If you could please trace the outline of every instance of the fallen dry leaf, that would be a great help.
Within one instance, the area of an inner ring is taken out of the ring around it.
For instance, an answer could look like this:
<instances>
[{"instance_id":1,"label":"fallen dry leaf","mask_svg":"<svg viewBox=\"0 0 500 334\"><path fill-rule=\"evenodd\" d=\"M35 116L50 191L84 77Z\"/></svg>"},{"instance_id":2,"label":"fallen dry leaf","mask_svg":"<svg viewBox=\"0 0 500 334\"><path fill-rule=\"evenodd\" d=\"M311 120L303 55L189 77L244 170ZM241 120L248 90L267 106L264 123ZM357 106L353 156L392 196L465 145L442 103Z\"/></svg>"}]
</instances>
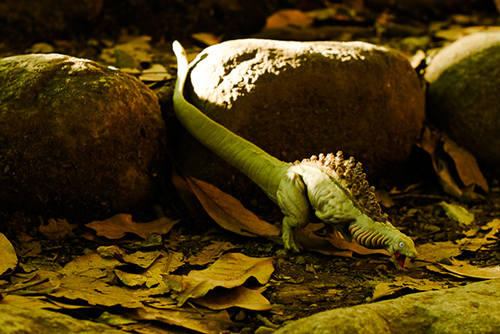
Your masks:
<instances>
[{"instance_id":1,"label":"fallen dry leaf","mask_svg":"<svg viewBox=\"0 0 500 334\"><path fill-rule=\"evenodd\" d=\"M98 236L102 236L111 239L119 239L125 236L126 233L132 233L146 239L148 235L155 233L162 235L168 233L175 224L179 222L179 220L171 220L166 217L162 217L151 222L143 223L137 223L132 220L132 215L122 213L114 216L103 221L94 221L84 225L96 231Z\"/></svg>"},{"instance_id":2,"label":"fallen dry leaf","mask_svg":"<svg viewBox=\"0 0 500 334\"><path fill-rule=\"evenodd\" d=\"M72 300L82 300L91 305L110 306L120 306L128 308L136 308L144 306L139 299L126 289L116 286L110 285L100 280L90 277L75 276L71 275L69 276L63 276L61 279L60 286L49 296L65 298ZM149 301L148 296L142 301Z\"/></svg>"},{"instance_id":3,"label":"fallen dry leaf","mask_svg":"<svg viewBox=\"0 0 500 334\"><path fill-rule=\"evenodd\" d=\"M410 267L418 266L422 266L426 263L437 263L441 261L450 259L457 256L461 254L460 246L451 241L447 241L445 242L436 242L419 245L417 248L419 255L416 260L416 264L415 262L410 263ZM419 261L423 261L420 264L419 265Z\"/></svg>"},{"instance_id":4,"label":"fallen dry leaf","mask_svg":"<svg viewBox=\"0 0 500 334\"><path fill-rule=\"evenodd\" d=\"M495 279L500 278L500 266L494 267L479 267L471 265L466 262L453 259L452 261L452 265L441 264L442 267L451 272L457 274L467 277L470 277L482 279Z\"/></svg>"},{"instance_id":5,"label":"fallen dry leaf","mask_svg":"<svg viewBox=\"0 0 500 334\"><path fill-rule=\"evenodd\" d=\"M427 291L445 289L450 287L450 283L447 281L438 282L427 279L419 279L405 276L395 277L395 281L391 282L387 282L381 283L376 285L374 292L371 299L372 302L382 297L389 296L402 289L407 288L419 291Z\"/></svg>"},{"instance_id":6,"label":"fallen dry leaf","mask_svg":"<svg viewBox=\"0 0 500 334\"><path fill-rule=\"evenodd\" d=\"M200 33L195 33L191 34L191 37L196 40L201 42L207 46L211 46L217 44L221 42L223 37L222 35L217 36L211 33L203 32L198 32Z\"/></svg>"},{"instance_id":7,"label":"fallen dry leaf","mask_svg":"<svg viewBox=\"0 0 500 334\"><path fill-rule=\"evenodd\" d=\"M308 15L300 10L294 9L284 9L275 13L268 17L264 29L274 29L289 26L305 27L309 26L313 23L313 19Z\"/></svg>"},{"instance_id":8,"label":"fallen dry leaf","mask_svg":"<svg viewBox=\"0 0 500 334\"><path fill-rule=\"evenodd\" d=\"M228 309L231 307L237 307L257 311L264 311L272 309L272 305L270 303L260 292L243 286L240 286L233 289L220 289L211 291L202 297L194 300L195 303L213 310L219 310Z\"/></svg>"},{"instance_id":9,"label":"fallen dry leaf","mask_svg":"<svg viewBox=\"0 0 500 334\"><path fill-rule=\"evenodd\" d=\"M469 200L479 196L472 191L475 185L481 187L484 191L488 191L488 185L477 164L476 160L471 154L437 131L433 130L426 126L420 140L417 144L431 156L432 163L437 175L444 190L449 194L457 198ZM458 175L457 180L453 175Z\"/></svg>"},{"instance_id":10,"label":"fallen dry leaf","mask_svg":"<svg viewBox=\"0 0 500 334\"><path fill-rule=\"evenodd\" d=\"M474 237L478 231L477 227L463 233L467 236L466 237L456 241L460 245L460 249L474 252L485 246L497 243L497 237L495 236L498 232L500 228L500 219L493 219L492 221L487 223L481 227L482 230L486 230L491 229L484 237Z\"/></svg>"},{"instance_id":11,"label":"fallen dry leaf","mask_svg":"<svg viewBox=\"0 0 500 334\"><path fill-rule=\"evenodd\" d=\"M0 304L2 304L14 306L27 309L60 309L64 308L48 300L44 297L27 297L19 295L9 294L11 295L7 295L2 299L0 299Z\"/></svg>"},{"instance_id":12,"label":"fallen dry leaf","mask_svg":"<svg viewBox=\"0 0 500 334\"><path fill-rule=\"evenodd\" d=\"M208 183L189 177L185 179L201 203L208 214L223 228L236 233L247 236L276 236L280 234L279 228L260 219L252 212L244 208L242 204L235 198L223 192L216 187Z\"/></svg>"},{"instance_id":13,"label":"fallen dry leaf","mask_svg":"<svg viewBox=\"0 0 500 334\"><path fill-rule=\"evenodd\" d=\"M482 188L485 192L489 192L489 187L485 178L481 172L474 156L466 150L458 145L454 142L448 138L443 138L443 149L454 161L456 170L463 184L467 187L474 184Z\"/></svg>"},{"instance_id":14,"label":"fallen dry leaf","mask_svg":"<svg viewBox=\"0 0 500 334\"><path fill-rule=\"evenodd\" d=\"M237 247L228 242L213 242L212 244L205 247L199 252L195 255L190 256L186 261L188 263L192 265L205 265L213 262L217 259L220 258L223 253L228 250L236 248Z\"/></svg>"},{"instance_id":15,"label":"fallen dry leaf","mask_svg":"<svg viewBox=\"0 0 500 334\"><path fill-rule=\"evenodd\" d=\"M157 82L166 80L171 79L172 76L169 74L165 67L160 64L154 64L151 66L152 67L142 71L141 75L139 76L139 80L144 81L150 81Z\"/></svg>"},{"instance_id":16,"label":"fallen dry leaf","mask_svg":"<svg viewBox=\"0 0 500 334\"><path fill-rule=\"evenodd\" d=\"M136 252L131 254L127 254L123 257L123 261L130 264L134 264L142 268L147 268L151 266L156 260L156 259L162 255L161 251L152 251L146 252L138 251Z\"/></svg>"},{"instance_id":17,"label":"fallen dry leaf","mask_svg":"<svg viewBox=\"0 0 500 334\"><path fill-rule=\"evenodd\" d=\"M196 331L207 334L219 334L234 325L226 311L213 311L205 309L199 310L190 307L186 307L171 309L162 309L145 306L126 312L127 315L133 319L138 320L153 320L190 329Z\"/></svg>"},{"instance_id":18,"label":"fallen dry leaf","mask_svg":"<svg viewBox=\"0 0 500 334\"><path fill-rule=\"evenodd\" d=\"M494 219L490 222L489 222L480 228L482 229L485 230L491 229L491 230L485 237L485 239L498 239L494 236L499 232L500 228L500 219Z\"/></svg>"},{"instance_id":19,"label":"fallen dry leaf","mask_svg":"<svg viewBox=\"0 0 500 334\"><path fill-rule=\"evenodd\" d=\"M60 272L61 274L69 276L72 275L77 275L95 278L101 278L106 277L109 273L113 271L116 266L122 265L122 262L116 259L112 258L104 258L99 255L95 253L85 255L81 256L66 264Z\"/></svg>"},{"instance_id":20,"label":"fallen dry leaf","mask_svg":"<svg viewBox=\"0 0 500 334\"><path fill-rule=\"evenodd\" d=\"M4 234L0 233L0 276L4 275L3 274L12 270L17 266L18 260L14 248L7 238L6 238Z\"/></svg>"},{"instance_id":21,"label":"fallen dry leaf","mask_svg":"<svg viewBox=\"0 0 500 334\"><path fill-rule=\"evenodd\" d=\"M444 210L448 218L458 222L461 226L470 225L474 220L474 214L467 211L463 206L455 204L450 204L443 201L439 203Z\"/></svg>"},{"instance_id":22,"label":"fallen dry leaf","mask_svg":"<svg viewBox=\"0 0 500 334\"><path fill-rule=\"evenodd\" d=\"M50 218L47 225L41 225L38 230L45 236L50 239L59 239L67 236L71 236L73 229L77 227L77 225L73 225L68 223L65 219L57 219Z\"/></svg>"},{"instance_id":23,"label":"fallen dry leaf","mask_svg":"<svg viewBox=\"0 0 500 334\"><path fill-rule=\"evenodd\" d=\"M274 270L272 263L272 258L252 258L239 253L229 253L224 255L207 269L199 271L192 271L186 276L182 276L182 287L179 296L178 306L182 306L189 298L200 298L216 287L233 288L243 284L251 277L255 277L260 284L266 284Z\"/></svg>"},{"instance_id":24,"label":"fallen dry leaf","mask_svg":"<svg viewBox=\"0 0 500 334\"><path fill-rule=\"evenodd\" d=\"M195 194L185 179L178 175L177 173L173 172L171 180L183 202L195 217L204 217L208 214L203 207Z\"/></svg>"}]
</instances>

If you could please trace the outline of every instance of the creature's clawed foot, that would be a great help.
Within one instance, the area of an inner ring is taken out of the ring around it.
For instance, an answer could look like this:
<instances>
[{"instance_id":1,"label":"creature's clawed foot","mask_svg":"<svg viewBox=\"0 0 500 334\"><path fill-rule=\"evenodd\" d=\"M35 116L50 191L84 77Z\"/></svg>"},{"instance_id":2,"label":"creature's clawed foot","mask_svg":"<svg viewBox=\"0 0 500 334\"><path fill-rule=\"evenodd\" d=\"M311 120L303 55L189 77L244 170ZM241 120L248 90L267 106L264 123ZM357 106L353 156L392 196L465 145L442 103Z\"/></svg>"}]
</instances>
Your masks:
<instances>
[{"instance_id":1,"label":"creature's clawed foot","mask_svg":"<svg viewBox=\"0 0 500 334\"><path fill-rule=\"evenodd\" d=\"M302 249L302 246L295 240L295 236L294 229L289 226L285 224L283 227L282 236L283 241L285 250L289 252L295 253L299 253Z\"/></svg>"}]
</instances>

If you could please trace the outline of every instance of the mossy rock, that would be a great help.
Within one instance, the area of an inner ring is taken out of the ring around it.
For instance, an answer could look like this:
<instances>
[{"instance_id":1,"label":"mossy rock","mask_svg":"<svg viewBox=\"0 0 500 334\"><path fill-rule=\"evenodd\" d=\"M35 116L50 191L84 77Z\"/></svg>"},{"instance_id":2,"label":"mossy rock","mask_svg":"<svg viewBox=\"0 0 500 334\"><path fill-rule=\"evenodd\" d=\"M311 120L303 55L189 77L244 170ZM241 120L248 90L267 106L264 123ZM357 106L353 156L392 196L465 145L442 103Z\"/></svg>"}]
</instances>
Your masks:
<instances>
[{"instance_id":1,"label":"mossy rock","mask_svg":"<svg viewBox=\"0 0 500 334\"><path fill-rule=\"evenodd\" d=\"M124 73L89 60L54 54L33 54L0 59L0 211L16 210L40 214L44 217L67 218L84 221L88 219L101 218L117 212L128 212L140 208L151 200L157 188L156 176L160 173L161 141L165 141L165 126L155 94L138 80Z\"/></svg>"},{"instance_id":2,"label":"mossy rock","mask_svg":"<svg viewBox=\"0 0 500 334\"><path fill-rule=\"evenodd\" d=\"M483 166L490 167L498 169L500 164L500 60L500 32L481 32L462 38L441 50L434 58L426 71L425 79L429 82L427 93L427 113L429 120L459 144L471 152Z\"/></svg>"}]
</instances>

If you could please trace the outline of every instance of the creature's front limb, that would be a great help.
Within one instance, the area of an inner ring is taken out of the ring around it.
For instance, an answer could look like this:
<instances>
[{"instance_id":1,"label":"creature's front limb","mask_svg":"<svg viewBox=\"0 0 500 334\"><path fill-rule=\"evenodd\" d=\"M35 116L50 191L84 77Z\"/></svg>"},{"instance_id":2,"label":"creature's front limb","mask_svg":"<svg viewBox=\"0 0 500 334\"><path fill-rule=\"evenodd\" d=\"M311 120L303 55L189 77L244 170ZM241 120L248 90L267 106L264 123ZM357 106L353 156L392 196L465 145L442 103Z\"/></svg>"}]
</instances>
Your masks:
<instances>
[{"instance_id":1,"label":"creature's front limb","mask_svg":"<svg viewBox=\"0 0 500 334\"><path fill-rule=\"evenodd\" d=\"M277 201L284 215L282 230L282 237L285 249L295 252L299 252L302 248L295 238L295 229L304 227L310 222L311 214L310 206L307 194L307 190L302 178L299 174L290 171L285 174L281 180L277 194Z\"/></svg>"}]
</instances>

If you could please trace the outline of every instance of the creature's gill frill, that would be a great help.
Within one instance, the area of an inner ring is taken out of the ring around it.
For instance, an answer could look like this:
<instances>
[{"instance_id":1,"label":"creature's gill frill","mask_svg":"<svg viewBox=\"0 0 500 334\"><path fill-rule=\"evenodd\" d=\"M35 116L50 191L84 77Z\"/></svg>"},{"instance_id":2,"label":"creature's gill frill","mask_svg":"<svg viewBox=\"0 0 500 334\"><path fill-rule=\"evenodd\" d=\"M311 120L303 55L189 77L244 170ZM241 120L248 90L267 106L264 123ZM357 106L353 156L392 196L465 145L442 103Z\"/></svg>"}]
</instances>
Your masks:
<instances>
[{"instance_id":1,"label":"creature's gill frill","mask_svg":"<svg viewBox=\"0 0 500 334\"><path fill-rule=\"evenodd\" d=\"M314 155L310 158L294 162L295 166L299 164L313 166L320 169L333 178L338 181L338 184L342 185L345 190L351 194L354 202L353 204L374 221L383 223L387 222L387 215L382 213L380 206L376 200L375 195L375 188L370 186L366 179L366 175L363 171L361 162L356 162L354 158L344 159L343 152L339 150L336 154L330 153L325 156L324 154Z\"/></svg>"}]
</instances>

